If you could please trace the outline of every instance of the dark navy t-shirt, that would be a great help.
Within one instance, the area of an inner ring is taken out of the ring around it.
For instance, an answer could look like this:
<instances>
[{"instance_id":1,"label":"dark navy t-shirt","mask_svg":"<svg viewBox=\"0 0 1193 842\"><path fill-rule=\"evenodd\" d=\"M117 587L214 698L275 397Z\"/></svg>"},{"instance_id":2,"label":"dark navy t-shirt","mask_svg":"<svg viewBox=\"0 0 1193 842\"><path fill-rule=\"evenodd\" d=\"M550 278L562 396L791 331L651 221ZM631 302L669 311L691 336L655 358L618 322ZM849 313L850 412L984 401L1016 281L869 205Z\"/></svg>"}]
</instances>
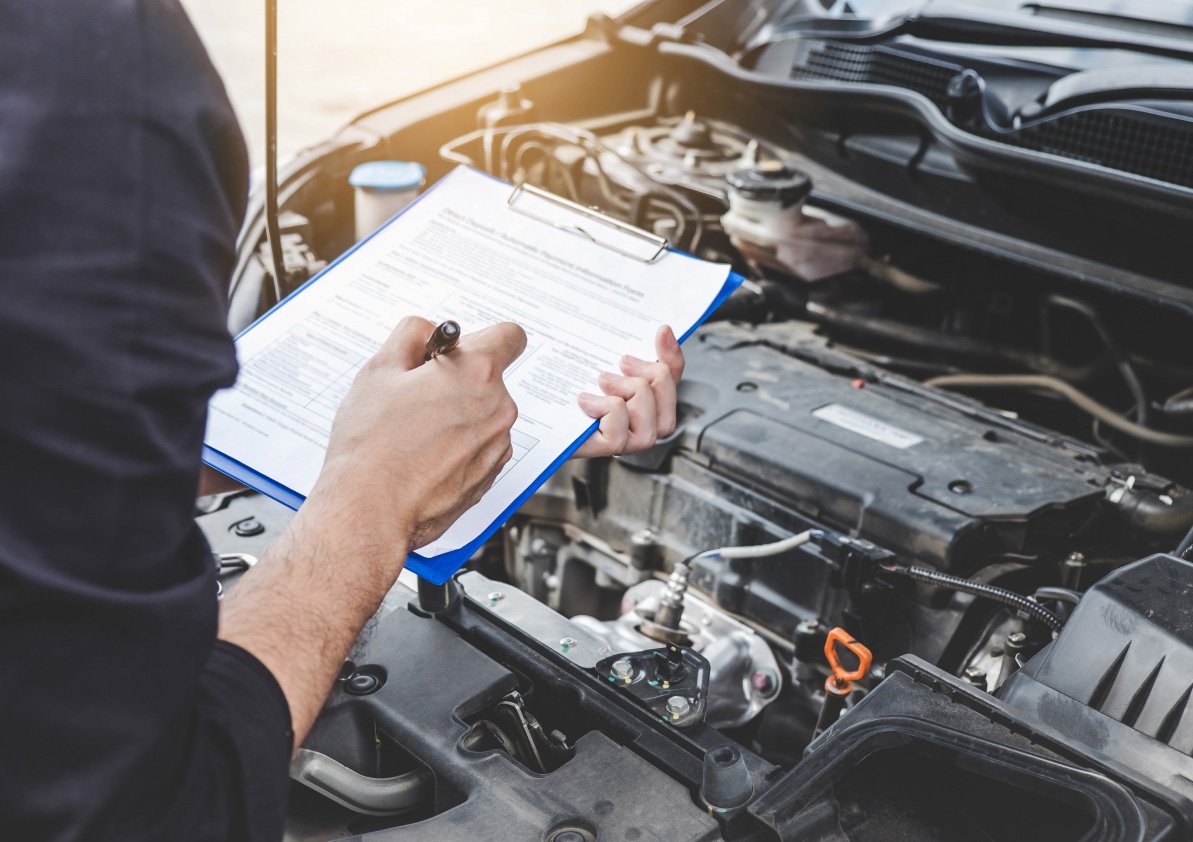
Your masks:
<instances>
[{"instance_id":1,"label":"dark navy t-shirt","mask_svg":"<svg viewBox=\"0 0 1193 842\"><path fill-rule=\"evenodd\" d=\"M211 553L192 518L208 397L235 379L235 356L225 325L226 289L248 189L245 147L221 82L177 0L0 0L0 838L30 840L261 840L281 838L291 737L287 704L271 674L247 652L216 640L217 608Z\"/></svg>"}]
</instances>

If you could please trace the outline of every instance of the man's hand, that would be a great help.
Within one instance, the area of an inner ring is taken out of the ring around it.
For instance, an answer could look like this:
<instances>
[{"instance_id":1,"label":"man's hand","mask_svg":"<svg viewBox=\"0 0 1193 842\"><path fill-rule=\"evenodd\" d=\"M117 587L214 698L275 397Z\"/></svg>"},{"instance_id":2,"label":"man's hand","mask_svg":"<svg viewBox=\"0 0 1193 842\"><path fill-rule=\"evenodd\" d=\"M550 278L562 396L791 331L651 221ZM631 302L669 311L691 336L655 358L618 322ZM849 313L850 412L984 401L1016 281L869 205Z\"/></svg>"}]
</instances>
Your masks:
<instances>
[{"instance_id":1,"label":"man's hand","mask_svg":"<svg viewBox=\"0 0 1193 842\"><path fill-rule=\"evenodd\" d=\"M348 505L357 515L396 540L395 531L406 527L411 550L437 539L467 509L481 499L512 454L510 432L518 411L501 378L504 371L524 350L527 338L520 327L506 322L461 338L457 349L423 365L424 347L435 326L424 319L406 318L396 329L386 344L358 375L337 414L321 474L307 504L329 499L338 509Z\"/></svg>"},{"instance_id":2,"label":"man's hand","mask_svg":"<svg viewBox=\"0 0 1193 842\"><path fill-rule=\"evenodd\" d=\"M631 356L623 357L620 364L622 376L607 371L601 374L598 383L605 395L580 394L578 403L589 416L600 420L599 429L575 452L577 457L606 456L641 451L654 445L657 439L672 434L676 424L677 385L684 368L684 356L671 327L662 327L656 335L656 349L659 362L650 363Z\"/></svg>"},{"instance_id":3,"label":"man's hand","mask_svg":"<svg viewBox=\"0 0 1193 842\"><path fill-rule=\"evenodd\" d=\"M220 637L249 650L272 671L289 703L296 744L301 743L318 713L350 647L395 580L409 551L434 540L486 491L510 455L510 430L517 412L501 378L505 368L523 352L526 336L519 327L504 323L462 338L458 349L424 365L424 345L434 326L422 319L406 319L358 375L337 414L323 467L315 487L287 530L221 604Z\"/></svg>"}]
</instances>

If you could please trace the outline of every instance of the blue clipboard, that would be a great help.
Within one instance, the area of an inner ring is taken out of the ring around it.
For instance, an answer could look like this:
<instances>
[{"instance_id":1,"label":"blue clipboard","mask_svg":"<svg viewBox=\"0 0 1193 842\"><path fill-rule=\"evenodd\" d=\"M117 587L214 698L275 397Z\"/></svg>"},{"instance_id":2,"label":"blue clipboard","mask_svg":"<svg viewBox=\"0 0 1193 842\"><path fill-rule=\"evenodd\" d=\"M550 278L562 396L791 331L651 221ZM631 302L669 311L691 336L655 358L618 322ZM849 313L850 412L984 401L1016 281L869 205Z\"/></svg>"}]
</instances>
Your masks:
<instances>
[{"instance_id":1,"label":"blue clipboard","mask_svg":"<svg viewBox=\"0 0 1193 842\"><path fill-rule=\"evenodd\" d=\"M406 567L421 577L435 584L443 584L472 557L476 552L575 452L600 425L596 421L578 438L505 510L476 538L461 548L430 558L423 557L416 552L408 556ZM302 495L204 443L202 459L208 466L296 511L305 500ZM244 335L333 270L346 258L400 217L406 211L434 189L435 184L368 237L350 249L247 327L237 338ZM693 326L677 338L681 345L745 280L740 275L731 272L721 290L707 310ZM563 199L550 197L554 202L624 231L632 230L648 240L654 239L654 235L642 232ZM691 255L667 247L663 240L659 252L671 251L691 259ZM602 244L577 225L574 229L597 244ZM518 186L511 195L511 206L514 198L522 188ZM480 174L501 181L487 173Z\"/></svg>"}]
</instances>

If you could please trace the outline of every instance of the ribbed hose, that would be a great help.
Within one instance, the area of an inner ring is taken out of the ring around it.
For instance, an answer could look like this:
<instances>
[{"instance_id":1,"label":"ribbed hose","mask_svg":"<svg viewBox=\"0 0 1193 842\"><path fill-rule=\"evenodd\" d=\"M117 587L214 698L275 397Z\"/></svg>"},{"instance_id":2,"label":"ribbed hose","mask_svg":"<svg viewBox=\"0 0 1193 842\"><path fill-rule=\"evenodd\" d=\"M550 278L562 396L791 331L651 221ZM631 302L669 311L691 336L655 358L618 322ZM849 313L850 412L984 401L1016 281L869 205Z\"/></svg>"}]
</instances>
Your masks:
<instances>
[{"instance_id":1,"label":"ribbed hose","mask_svg":"<svg viewBox=\"0 0 1193 842\"><path fill-rule=\"evenodd\" d=\"M973 580L942 573L931 569L913 566L892 565L883 567L887 570L904 575L914 580L940 588L957 591L992 600L1022 611L1047 626L1053 631L1059 631L1063 624L1059 617L1030 598L1002 588Z\"/></svg>"}]
</instances>

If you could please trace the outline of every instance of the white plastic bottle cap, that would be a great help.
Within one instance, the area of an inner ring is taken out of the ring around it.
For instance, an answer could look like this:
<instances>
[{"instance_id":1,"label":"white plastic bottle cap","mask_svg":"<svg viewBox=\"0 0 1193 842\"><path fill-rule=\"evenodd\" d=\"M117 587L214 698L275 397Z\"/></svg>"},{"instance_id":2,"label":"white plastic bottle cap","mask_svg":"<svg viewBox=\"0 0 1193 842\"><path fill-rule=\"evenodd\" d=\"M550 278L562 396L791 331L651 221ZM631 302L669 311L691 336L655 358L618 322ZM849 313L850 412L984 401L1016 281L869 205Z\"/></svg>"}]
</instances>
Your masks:
<instances>
[{"instance_id":1,"label":"white plastic bottle cap","mask_svg":"<svg viewBox=\"0 0 1193 842\"><path fill-rule=\"evenodd\" d=\"M348 182L355 190L356 235L358 240L363 239L400 211L415 198L425 179L426 170L420 163L400 161L373 161L359 165L352 170Z\"/></svg>"}]
</instances>

